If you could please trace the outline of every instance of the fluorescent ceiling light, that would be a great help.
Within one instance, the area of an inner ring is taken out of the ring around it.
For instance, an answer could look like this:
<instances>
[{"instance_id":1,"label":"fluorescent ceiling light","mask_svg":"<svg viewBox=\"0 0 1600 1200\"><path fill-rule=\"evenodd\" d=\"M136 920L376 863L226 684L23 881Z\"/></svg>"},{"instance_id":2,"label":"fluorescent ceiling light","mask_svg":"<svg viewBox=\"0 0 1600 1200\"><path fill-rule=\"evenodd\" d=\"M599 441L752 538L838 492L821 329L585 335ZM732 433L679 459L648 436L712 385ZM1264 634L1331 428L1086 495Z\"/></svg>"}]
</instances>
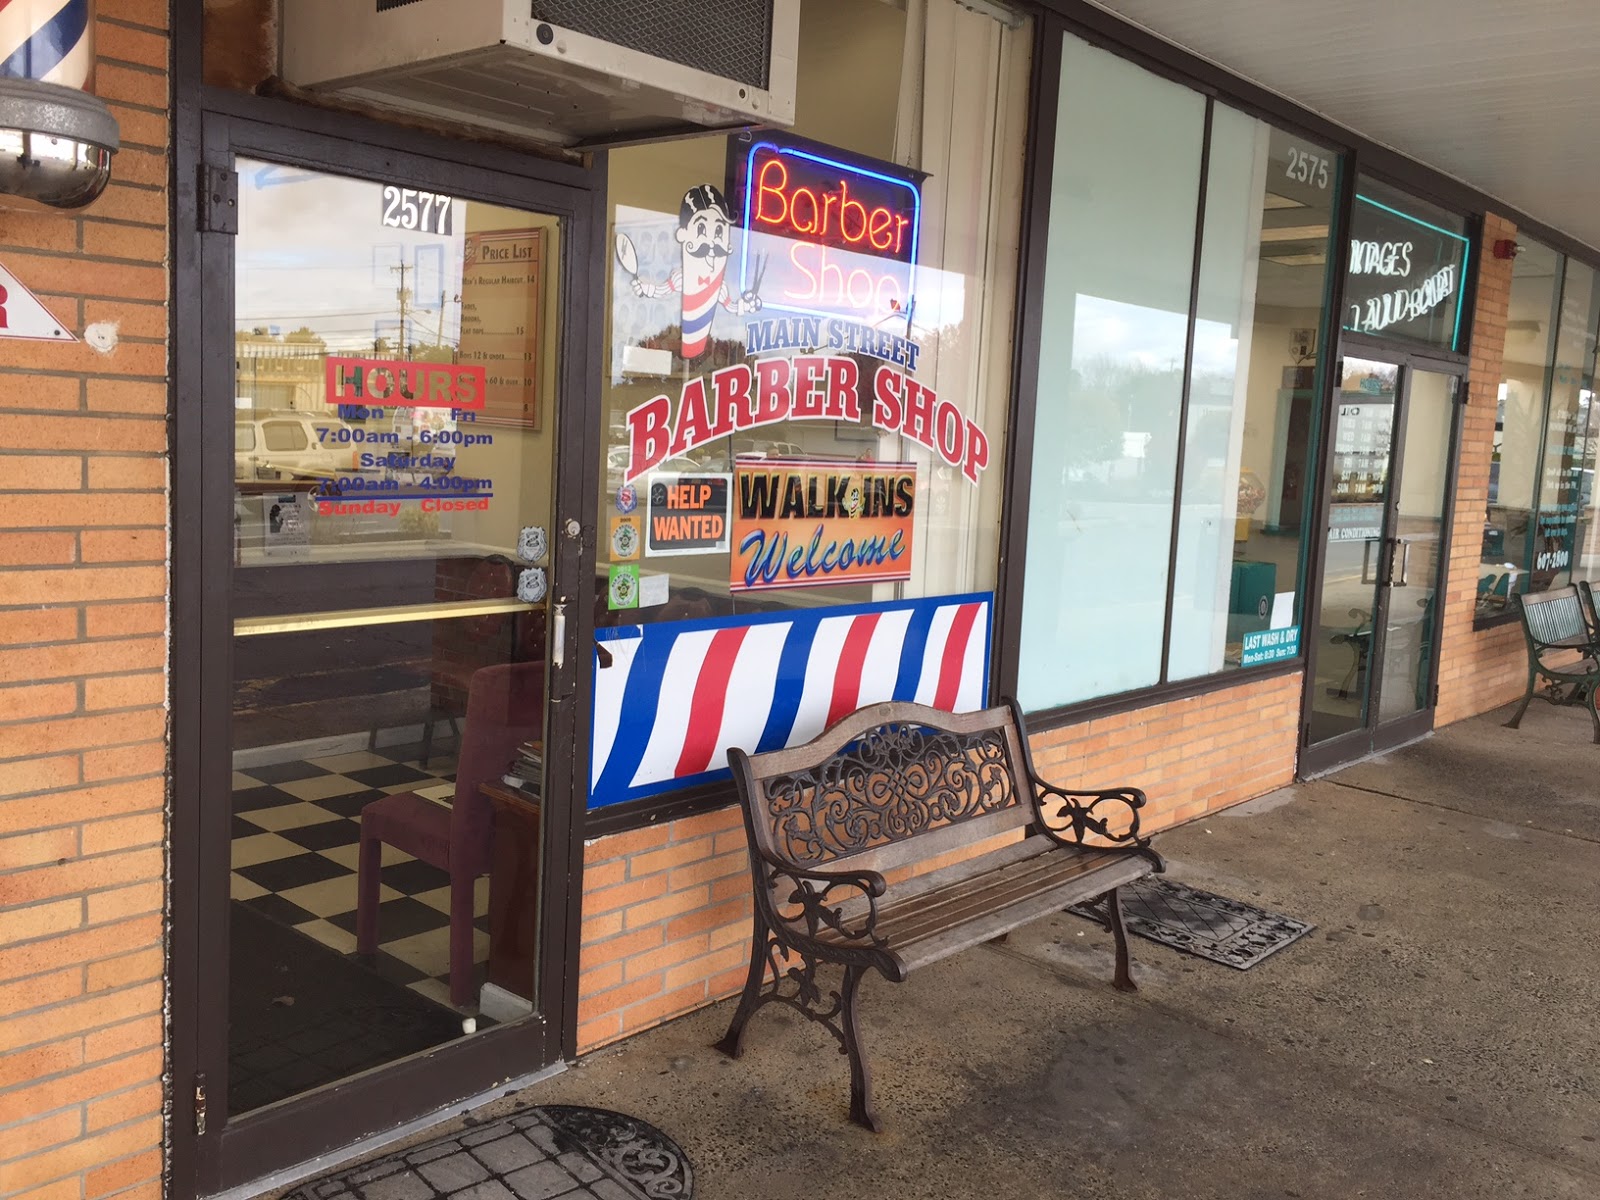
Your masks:
<instances>
[{"instance_id":1,"label":"fluorescent ceiling light","mask_svg":"<svg viewBox=\"0 0 1600 1200\"><path fill-rule=\"evenodd\" d=\"M1268 255L1266 261L1285 266L1295 267L1304 266L1319 266L1325 264L1326 258L1324 252L1313 253L1282 255Z\"/></svg>"},{"instance_id":2,"label":"fluorescent ceiling light","mask_svg":"<svg viewBox=\"0 0 1600 1200\"><path fill-rule=\"evenodd\" d=\"M1328 228L1326 224L1302 225L1263 228L1260 235L1261 242L1278 242L1316 240L1325 240L1328 234Z\"/></svg>"},{"instance_id":3,"label":"fluorescent ceiling light","mask_svg":"<svg viewBox=\"0 0 1600 1200\"><path fill-rule=\"evenodd\" d=\"M1308 207L1303 202L1268 191L1265 196L1264 205L1265 210L1275 210L1293 208Z\"/></svg>"}]
</instances>

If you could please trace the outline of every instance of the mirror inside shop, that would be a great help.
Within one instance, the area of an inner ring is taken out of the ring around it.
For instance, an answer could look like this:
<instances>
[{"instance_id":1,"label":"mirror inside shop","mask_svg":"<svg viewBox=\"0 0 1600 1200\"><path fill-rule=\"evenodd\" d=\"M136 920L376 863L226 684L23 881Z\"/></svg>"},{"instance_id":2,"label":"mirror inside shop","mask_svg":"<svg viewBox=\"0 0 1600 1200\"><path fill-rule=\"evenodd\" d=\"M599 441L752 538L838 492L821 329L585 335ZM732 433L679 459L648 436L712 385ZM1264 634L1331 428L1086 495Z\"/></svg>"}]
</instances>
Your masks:
<instances>
[{"instance_id":1,"label":"mirror inside shop","mask_svg":"<svg viewBox=\"0 0 1600 1200\"><path fill-rule=\"evenodd\" d=\"M561 222L549 216L263 162L241 161L236 283L234 450L229 1112L242 1114L535 1010L547 645L544 599L549 580Z\"/></svg>"}]
</instances>

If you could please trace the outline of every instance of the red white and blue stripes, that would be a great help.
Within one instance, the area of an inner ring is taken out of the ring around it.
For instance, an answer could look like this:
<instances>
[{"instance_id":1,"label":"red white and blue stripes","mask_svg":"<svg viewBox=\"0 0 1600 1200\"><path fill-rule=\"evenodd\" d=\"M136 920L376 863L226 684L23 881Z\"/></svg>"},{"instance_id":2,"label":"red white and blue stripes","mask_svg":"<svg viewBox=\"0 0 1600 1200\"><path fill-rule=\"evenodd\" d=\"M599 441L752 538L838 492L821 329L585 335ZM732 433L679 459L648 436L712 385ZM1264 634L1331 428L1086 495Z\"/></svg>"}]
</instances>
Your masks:
<instances>
[{"instance_id":1,"label":"red white and blue stripes","mask_svg":"<svg viewBox=\"0 0 1600 1200\"><path fill-rule=\"evenodd\" d=\"M0 0L0 76L36 80L84 89L90 85L94 61L92 0Z\"/></svg>"},{"instance_id":2,"label":"red white and blue stripes","mask_svg":"<svg viewBox=\"0 0 1600 1200\"><path fill-rule=\"evenodd\" d=\"M599 630L596 635L612 655L612 665L596 672L590 807L599 807L653 794L725 773L727 749L768 750L807 741L840 717L862 705L889 700L912 700L950 711L974 711L987 701L991 595L978 594L746 617Z\"/></svg>"}]
</instances>

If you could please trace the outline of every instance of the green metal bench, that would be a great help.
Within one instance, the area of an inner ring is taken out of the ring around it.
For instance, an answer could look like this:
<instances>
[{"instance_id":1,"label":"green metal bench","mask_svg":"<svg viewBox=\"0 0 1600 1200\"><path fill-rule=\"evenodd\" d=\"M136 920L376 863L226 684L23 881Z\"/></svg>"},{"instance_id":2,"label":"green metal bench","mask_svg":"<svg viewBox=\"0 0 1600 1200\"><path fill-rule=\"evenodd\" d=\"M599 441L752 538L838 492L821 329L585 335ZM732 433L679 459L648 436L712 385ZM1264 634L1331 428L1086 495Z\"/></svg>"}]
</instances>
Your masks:
<instances>
[{"instance_id":1,"label":"green metal bench","mask_svg":"<svg viewBox=\"0 0 1600 1200\"><path fill-rule=\"evenodd\" d=\"M1574 585L1519 596L1517 605L1528 654L1528 680L1525 695L1506 727L1517 729L1543 679L1546 700L1563 705L1582 703L1588 708L1593 726L1595 743L1600 745L1600 686L1600 647L1597 643L1592 596L1586 597ZM1576 651L1578 660L1552 665L1550 658Z\"/></svg>"}]
</instances>

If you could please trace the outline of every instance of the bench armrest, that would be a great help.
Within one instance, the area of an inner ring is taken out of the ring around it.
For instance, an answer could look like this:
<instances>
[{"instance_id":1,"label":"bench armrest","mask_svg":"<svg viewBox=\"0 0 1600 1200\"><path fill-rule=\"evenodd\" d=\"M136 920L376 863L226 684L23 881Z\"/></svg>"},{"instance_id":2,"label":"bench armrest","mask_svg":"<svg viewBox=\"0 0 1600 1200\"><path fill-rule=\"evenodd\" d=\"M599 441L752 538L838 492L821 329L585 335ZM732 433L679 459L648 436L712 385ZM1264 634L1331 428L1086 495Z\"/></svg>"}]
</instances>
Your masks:
<instances>
[{"instance_id":1,"label":"bench armrest","mask_svg":"<svg viewBox=\"0 0 1600 1200\"><path fill-rule=\"evenodd\" d=\"M1140 810L1147 801L1146 793L1136 787L1097 790L1077 790L1061 787L1034 777L1032 795L1039 829L1058 843L1076 847L1092 845L1085 838L1092 836L1114 847L1126 848L1151 859L1159 872L1165 864L1150 846L1150 839L1140 833ZM1058 812L1048 813L1045 806L1052 799L1061 802Z\"/></svg>"},{"instance_id":2,"label":"bench armrest","mask_svg":"<svg viewBox=\"0 0 1600 1200\"><path fill-rule=\"evenodd\" d=\"M806 869L763 853L759 854L762 872L771 890L757 889L757 902L768 908L767 918L777 927L799 932L797 925L813 941L823 929L831 930L851 943L883 949L888 943L875 932L878 916L877 899L885 893L887 882L879 872L868 870L819 871ZM865 900L865 910L856 918L846 918L842 905L858 897ZM784 888L792 889L783 898Z\"/></svg>"}]
</instances>

